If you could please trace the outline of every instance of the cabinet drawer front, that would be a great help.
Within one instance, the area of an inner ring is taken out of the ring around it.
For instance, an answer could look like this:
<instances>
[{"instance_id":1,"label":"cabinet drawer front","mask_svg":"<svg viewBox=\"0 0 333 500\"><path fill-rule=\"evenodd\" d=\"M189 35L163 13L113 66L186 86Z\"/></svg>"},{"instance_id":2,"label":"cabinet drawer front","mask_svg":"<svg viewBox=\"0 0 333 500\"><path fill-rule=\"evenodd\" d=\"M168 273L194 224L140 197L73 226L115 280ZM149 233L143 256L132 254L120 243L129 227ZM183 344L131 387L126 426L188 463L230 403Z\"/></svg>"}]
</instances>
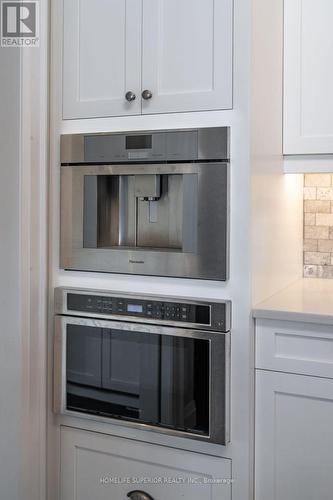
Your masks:
<instances>
[{"instance_id":1,"label":"cabinet drawer front","mask_svg":"<svg viewBox=\"0 0 333 500\"><path fill-rule=\"evenodd\" d=\"M270 370L317 376L322 377L333 378L333 327L302 323L278 321L258 320L256 323L256 368Z\"/></svg>"},{"instance_id":2,"label":"cabinet drawer front","mask_svg":"<svg viewBox=\"0 0 333 500\"><path fill-rule=\"evenodd\" d=\"M139 490L148 493L155 500L183 500L189 498L196 500L231 500L231 486L222 481L231 479L231 460L173 449L85 431L63 427L61 431L61 500L115 500L126 499L128 493L134 490ZM212 484L212 480L223 480L218 483Z\"/></svg>"}]
</instances>

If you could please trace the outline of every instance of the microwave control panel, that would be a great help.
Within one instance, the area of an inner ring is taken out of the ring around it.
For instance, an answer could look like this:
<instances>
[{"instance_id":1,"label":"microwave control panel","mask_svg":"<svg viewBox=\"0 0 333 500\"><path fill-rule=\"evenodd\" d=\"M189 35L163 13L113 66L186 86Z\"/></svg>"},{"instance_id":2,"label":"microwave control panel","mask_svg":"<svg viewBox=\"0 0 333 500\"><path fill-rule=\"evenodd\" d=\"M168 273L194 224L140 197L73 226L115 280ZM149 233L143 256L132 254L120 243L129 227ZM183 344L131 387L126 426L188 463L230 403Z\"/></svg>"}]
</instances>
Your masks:
<instances>
[{"instance_id":1,"label":"microwave control panel","mask_svg":"<svg viewBox=\"0 0 333 500\"><path fill-rule=\"evenodd\" d=\"M172 323L179 323L181 327L193 327L225 332L230 330L230 303L201 303L179 302L151 299L138 299L130 297L120 297L104 295L84 294L67 292L66 314L82 314L110 316L115 317L115 316L135 318L156 322L165 324Z\"/></svg>"}]
</instances>

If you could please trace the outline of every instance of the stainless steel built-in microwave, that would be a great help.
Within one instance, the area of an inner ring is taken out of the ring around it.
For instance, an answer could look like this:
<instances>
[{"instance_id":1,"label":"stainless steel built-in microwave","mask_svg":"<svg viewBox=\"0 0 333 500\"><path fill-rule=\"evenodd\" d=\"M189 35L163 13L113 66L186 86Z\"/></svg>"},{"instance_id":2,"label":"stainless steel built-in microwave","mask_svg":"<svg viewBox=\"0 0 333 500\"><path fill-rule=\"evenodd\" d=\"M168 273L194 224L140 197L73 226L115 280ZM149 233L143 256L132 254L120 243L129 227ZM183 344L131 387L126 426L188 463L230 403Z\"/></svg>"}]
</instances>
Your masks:
<instances>
[{"instance_id":1,"label":"stainless steel built-in microwave","mask_svg":"<svg viewBox=\"0 0 333 500\"><path fill-rule=\"evenodd\" d=\"M229 442L230 362L230 326L231 306L229 302L204 302L145 296L119 295L96 291L69 289L57 289L55 297L56 323L54 349L54 408L57 413L122 425L224 445Z\"/></svg>"},{"instance_id":2,"label":"stainless steel built-in microwave","mask_svg":"<svg viewBox=\"0 0 333 500\"><path fill-rule=\"evenodd\" d=\"M220 280L228 279L228 129L224 128L119 134L77 135L61 136L61 267L70 270L92 271Z\"/></svg>"}]
</instances>

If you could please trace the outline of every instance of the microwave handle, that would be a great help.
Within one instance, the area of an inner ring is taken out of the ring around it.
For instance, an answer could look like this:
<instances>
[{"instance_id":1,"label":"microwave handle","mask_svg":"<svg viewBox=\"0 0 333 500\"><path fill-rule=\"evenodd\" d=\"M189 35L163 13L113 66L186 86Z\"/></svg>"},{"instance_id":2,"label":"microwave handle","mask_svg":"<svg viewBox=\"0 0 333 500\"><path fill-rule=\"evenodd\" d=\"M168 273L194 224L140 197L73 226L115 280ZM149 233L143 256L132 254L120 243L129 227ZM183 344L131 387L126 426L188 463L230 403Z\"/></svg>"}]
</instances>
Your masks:
<instances>
[{"instance_id":1,"label":"microwave handle","mask_svg":"<svg viewBox=\"0 0 333 500\"><path fill-rule=\"evenodd\" d=\"M56 316L55 321L55 327L53 351L53 361L54 365L53 370L53 409L56 414L61 414L65 411L66 401L65 402L66 394L66 368L65 364L66 356L66 329L63 323L63 318Z\"/></svg>"}]
</instances>

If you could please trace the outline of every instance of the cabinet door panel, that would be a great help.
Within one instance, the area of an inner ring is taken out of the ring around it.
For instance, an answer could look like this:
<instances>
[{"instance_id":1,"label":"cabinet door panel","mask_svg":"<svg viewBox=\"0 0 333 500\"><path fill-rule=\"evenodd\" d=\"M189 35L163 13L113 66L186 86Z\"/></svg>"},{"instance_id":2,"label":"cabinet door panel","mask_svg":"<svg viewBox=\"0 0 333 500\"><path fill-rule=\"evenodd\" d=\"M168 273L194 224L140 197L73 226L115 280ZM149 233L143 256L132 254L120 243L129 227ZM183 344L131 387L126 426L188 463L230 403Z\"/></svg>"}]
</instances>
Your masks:
<instances>
[{"instance_id":1,"label":"cabinet door panel","mask_svg":"<svg viewBox=\"0 0 333 500\"><path fill-rule=\"evenodd\" d=\"M61 433L61 500L125 500L129 492L135 490L142 490L151 495L154 500L182 500L191 498L191 500L231 500L231 484L209 484L214 479L231 480L231 460L194 453L105 435L67 428L63 427ZM146 482L139 481L146 478Z\"/></svg>"},{"instance_id":2,"label":"cabinet door panel","mask_svg":"<svg viewBox=\"0 0 333 500\"><path fill-rule=\"evenodd\" d=\"M268 498L276 500L312 500L316 498L323 500L331 500L333 488L333 435L332 431L333 413L333 380L271 372L257 371L256 382L256 457L255 461L256 473L256 500L267 500Z\"/></svg>"},{"instance_id":3,"label":"cabinet door panel","mask_svg":"<svg viewBox=\"0 0 333 500\"><path fill-rule=\"evenodd\" d=\"M63 117L67 119L139 114L141 113L141 100L140 96L141 82L141 3L137 0L64 0L64 55L63 78ZM133 91L138 97L135 101L129 102L124 98L127 91Z\"/></svg>"},{"instance_id":4,"label":"cabinet door panel","mask_svg":"<svg viewBox=\"0 0 333 500\"><path fill-rule=\"evenodd\" d=\"M332 57L333 49L333 34L332 30L333 2L328 0L286 0L285 5L285 95L284 154L316 154L333 153L333 101L332 97L333 79Z\"/></svg>"},{"instance_id":5,"label":"cabinet door panel","mask_svg":"<svg viewBox=\"0 0 333 500\"><path fill-rule=\"evenodd\" d=\"M148 88L153 94L153 98L142 103L144 113L153 113L221 109L228 109L232 107L232 0L143 0L143 90Z\"/></svg>"}]
</instances>

